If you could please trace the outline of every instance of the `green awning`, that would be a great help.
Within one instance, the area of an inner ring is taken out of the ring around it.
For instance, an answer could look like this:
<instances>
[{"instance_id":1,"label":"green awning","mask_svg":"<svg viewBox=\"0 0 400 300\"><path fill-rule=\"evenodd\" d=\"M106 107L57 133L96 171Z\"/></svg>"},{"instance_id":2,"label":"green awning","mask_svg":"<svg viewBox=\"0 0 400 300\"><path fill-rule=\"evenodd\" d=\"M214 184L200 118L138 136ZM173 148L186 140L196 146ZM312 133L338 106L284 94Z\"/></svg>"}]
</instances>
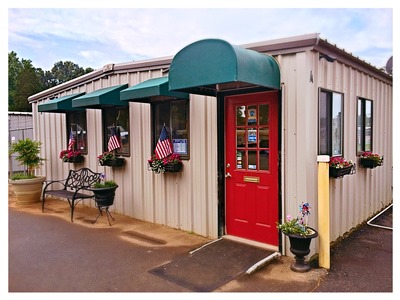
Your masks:
<instances>
[{"instance_id":1,"label":"green awning","mask_svg":"<svg viewBox=\"0 0 400 300\"><path fill-rule=\"evenodd\" d=\"M85 95L73 99L72 103L72 107L95 108L100 108L104 106L126 106L130 103L120 101L120 91L128 87L128 84L122 84L124 85L119 85L101 89L95 91Z\"/></svg>"},{"instance_id":2,"label":"green awning","mask_svg":"<svg viewBox=\"0 0 400 300\"><path fill-rule=\"evenodd\" d=\"M169 91L169 85L168 76L150 79L128 88L120 92L120 101L142 102L147 103L154 101L159 101L178 98L181 99L188 99L189 95L186 93L171 91Z\"/></svg>"},{"instance_id":3,"label":"green awning","mask_svg":"<svg viewBox=\"0 0 400 300\"><path fill-rule=\"evenodd\" d=\"M48 102L44 103L38 105L38 112L62 113L65 113L69 111L78 111L83 109L79 108L73 108L72 105L72 101L73 99L85 94L84 92L81 93L73 94L50 100Z\"/></svg>"},{"instance_id":4,"label":"green awning","mask_svg":"<svg viewBox=\"0 0 400 300\"><path fill-rule=\"evenodd\" d=\"M217 92L230 91L255 87L276 90L280 89L280 69L276 60L271 56L237 46L231 44L223 40L217 39L205 39L193 43L180 50L174 57L170 66L169 77L169 89L173 91L182 91L192 93L215 96Z\"/></svg>"}]
</instances>

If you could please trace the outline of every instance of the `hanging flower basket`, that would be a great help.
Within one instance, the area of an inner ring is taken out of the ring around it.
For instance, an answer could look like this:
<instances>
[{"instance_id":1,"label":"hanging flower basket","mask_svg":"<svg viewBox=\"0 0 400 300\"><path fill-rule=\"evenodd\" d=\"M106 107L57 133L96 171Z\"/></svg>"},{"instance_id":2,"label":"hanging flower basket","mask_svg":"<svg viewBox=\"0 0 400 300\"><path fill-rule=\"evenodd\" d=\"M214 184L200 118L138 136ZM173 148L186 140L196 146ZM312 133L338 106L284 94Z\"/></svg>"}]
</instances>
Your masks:
<instances>
[{"instance_id":1,"label":"hanging flower basket","mask_svg":"<svg viewBox=\"0 0 400 300\"><path fill-rule=\"evenodd\" d=\"M59 156L62 161L62 162L69 163L81 163L84 161L84 157L81 153L80 151L68 150L62 150L59 155Z\"/></svg>"},{"instance_id":2,"label":"hanging flower basket","mask_svg":"<svg viewBox=\"0 0 400 300\"><path fill-rule=\"evenodd\" d=\"M171 155L163 159L159 159L154 156L150 159L149 158L148 162L149 169L157 174L168 172L166 173L176 173L181 171L183 166L182 162L179 155L177 154L171 154Z\"/></svg>"},{"instance_id":3,"label":"hanging flower basket","mask_svg":"<svg viewBox=\"0 0 400 300\"><path fill-rule=\"evenodd\" d=\"M346 175L351 174L355 165L350 161L343 160L345 159L341 157L333 157L330 159L329 166L329 176L333 178L340 178Z\"/></svg>"},{"instance_id":4,"label":"hanging flower basket","mask_svg":"<svg viewBox=\"0 0 400 300\"><path fill-rule=\"evenodd\" d=\"M369 152L365 152L361 154L360 159L360 165L364 168L368 168L372 169L383 165L383 156L381 156L378 154L373 153Z\"/></svg>"},{"instance_id":5,"label":"hanging flower basket","mask_svg":"<svg viewBox=\"0 0 400 300\"><path fill-rule=\"evenodd\" d=\"M329 167L329 176L333 178L338 178L342 177L351 173L353 166L349 166L347 167L339 168Z\"/></svg>"},{"instance_id":6,"label":"hanging flower basket","mask_svg":"<svg viewBox=\"0 0 400 300\"><path fill-rule=\"evenodd\" d=\"M124 166L125 163L125 159L120 157L118 157L116 158L111 160L107 160L100 162L101 167L102 166L119 167Z\"/></svg>"},{"instance_id":7,"label":"hanging flower basket","mask_svg":"<svg viewBox=\"0 0 400 300\"><path fill-rule=\"evenodd\" d=\"M116 157L114 153L110 152L104 152L104 153L98 156L97 158L99 159L99 163L101 166L120 167L125 165L125 159L122 157Z\"/></svg>"},{"instance_id":8,"label":"hanging flower basket","mask_svg":"<svg viewBox=\"0 0 400 300\"><path fill-rule=\"evenodd\" d=\"M165 172L176 173L176 172L180 172L182 168L182 162L176 162L178 163L174 163L165 165Z\"/></svg>"}]
</instances>

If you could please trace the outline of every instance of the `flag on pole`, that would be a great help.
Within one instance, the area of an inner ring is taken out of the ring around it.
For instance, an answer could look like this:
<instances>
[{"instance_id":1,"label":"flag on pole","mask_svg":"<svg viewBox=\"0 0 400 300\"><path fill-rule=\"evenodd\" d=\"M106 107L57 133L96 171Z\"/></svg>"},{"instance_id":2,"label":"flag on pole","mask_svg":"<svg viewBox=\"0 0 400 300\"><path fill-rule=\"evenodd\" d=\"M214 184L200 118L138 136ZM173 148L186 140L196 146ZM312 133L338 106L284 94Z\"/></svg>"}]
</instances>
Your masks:
<instances>
[{"instance_id":1,"label":"flag on pole","mask_svg":"<svg viewBox=\"0 0 400 300\"><path fill-rule=\"evenodd\" d=\"M115 128L112 127L111 130L111 134L110 138L108 142L108 150L109 152L116 149L121 147L121 145L117 135L116 134Z\"/></svg>"},{"instance_id":2,"label":"flag on pole","mask_svg":"<svg viewBox=\"0 0 400 300\"><path fill-rule=\"evenodd\" d=\"M71 129L69 137L68 146L68 150L73 150L73 147L76 141L75 142L75 138L73 134L72 129Z\"/></svg>"},{"instance_id":3,"label":"flag on pole","mask_svg":"<svg viewBox=\"0 0 400 300\"><path fill-rule=\"evenodd\" d=\"M155 149L155 154L158 159L162 159L166 157L171 154L172 154L172 146L168 136L168 133L166 129L165 125L164 125L161 132L160 136Z\"/></svg>"}]
</instances>

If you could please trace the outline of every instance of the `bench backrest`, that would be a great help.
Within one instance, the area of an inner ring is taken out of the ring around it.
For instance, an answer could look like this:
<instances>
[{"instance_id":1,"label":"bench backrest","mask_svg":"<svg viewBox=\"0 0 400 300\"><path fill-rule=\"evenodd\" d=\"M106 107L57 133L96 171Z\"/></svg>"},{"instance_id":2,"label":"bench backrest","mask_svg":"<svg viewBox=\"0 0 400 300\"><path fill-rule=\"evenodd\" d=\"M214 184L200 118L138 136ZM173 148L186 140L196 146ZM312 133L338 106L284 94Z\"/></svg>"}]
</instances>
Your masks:
<instances>
[{"instance_id":1,"label":"bench backrest","mask_svg":"<svg viewBox=\"0 0 400 300\"><path fill-rule=\"evenodd\" d=\"M101 173L98 173L94 172L88 168L82 168L78 170L70 170L66 182L65 186L71 188L75 189L80 188L86 188L90 187L95 183L100 181L101 177Z\"/></svg>"}]
</instances>

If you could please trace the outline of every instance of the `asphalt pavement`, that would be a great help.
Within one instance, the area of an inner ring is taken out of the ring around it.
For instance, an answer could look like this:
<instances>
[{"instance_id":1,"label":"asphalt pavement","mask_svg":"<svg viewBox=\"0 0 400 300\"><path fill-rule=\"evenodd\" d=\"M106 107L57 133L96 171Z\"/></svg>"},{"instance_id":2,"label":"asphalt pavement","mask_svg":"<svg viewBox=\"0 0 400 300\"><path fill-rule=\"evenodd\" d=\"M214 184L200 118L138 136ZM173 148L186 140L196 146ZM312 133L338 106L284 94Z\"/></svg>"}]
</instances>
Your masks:
<instances>
[{"instance_id":1,"label":"asphalt pavement","mask_svg":"<svg viewBox=\"0 0 400 300\"><path fill-rule=\"evenodd\" d=\"M100 217L96 224L92 224L98 213L95 209L78 205L75 212L75 221L70 223L68 203L57 200L46 202L47 209L42 214L40 203L21 206L16 203L11 191L9 197L8 293L27 292L193 292L188 289L150 273L149 270L179 258L210 241L205 237L113 213L115 220L110 227L106 217ZM310 272L298 273L289 270L294 258L283 256L275 259L252 274L242 274L213 291L213 293L236 292L393 292L393 231L364 224L333 247L331 251L331 267L329 271L318 267L315 261ZM392 210L387 210L377 221L392 224Z\"/></svg>"}]
</instances>

